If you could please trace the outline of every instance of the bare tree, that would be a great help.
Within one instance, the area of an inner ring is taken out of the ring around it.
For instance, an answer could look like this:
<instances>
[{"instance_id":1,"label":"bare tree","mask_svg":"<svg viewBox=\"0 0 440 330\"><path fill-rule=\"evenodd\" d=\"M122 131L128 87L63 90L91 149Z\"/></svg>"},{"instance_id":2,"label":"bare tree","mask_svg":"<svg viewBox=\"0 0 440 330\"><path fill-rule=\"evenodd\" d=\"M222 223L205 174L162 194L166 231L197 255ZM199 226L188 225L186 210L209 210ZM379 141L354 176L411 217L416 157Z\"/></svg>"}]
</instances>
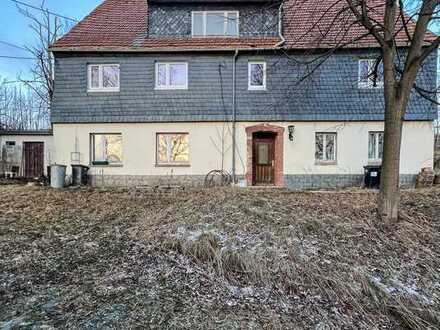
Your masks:
<instances>
[{"instance_id":1,"label":"bare tree","mask_svg":"<svg viewBox=\"0 0 440 330\"><path fill-rule=\"evenodd\" d=\"M54 92L54 59L52 54L49 49L50 45L54 43L57 39L63 35L70 25L68 20L62 20L58 17L54 15L45 8L45 1L43 0L40 6L40 10L38 16L24 7L17 5L19 12L30 21L29 27L33 32L36 38L36 43L33 45L26 45L25 48L30 55L36 60L33 67L30 71L32 79L28 80L24 79L19 79L31 89L40 100L41 105L40 110L49 112Z\"/></svg>"},{"instance_id":2,"label":"bare tree","mask_svg":"<svg viewBox=\"0 0 440 330\"><path fill-rule=\"evenodd\" d=\"M432 52L436 51L440 42L440 38L437 38L428 45L425 42L429 24L435 18L440 0L422 0L416 14L417 20L415 28L411 31L408 27L408 17L403 13L404 5L403 0L396 1L384 0L384 16L382 22L378 22L368 14L371 10L366 1L358 1L346 0L352 12L363 27L371 33L380 46L383 58L385 113L385 130L384 157L382 167L381 187L379 203L379 210L384 220L391 221L397 221L400 200L399 187L400 155L402 132L402 125L412 89L417 88L415 84L417 76L423 63ZM403 69L395 64L397 59L396 24L397 19L401 21L409 42L409 48L405 55Z\"/></svg>"},{"instance_id":3,"label":"bare tree","mask_svg":"<svg viewBox=\"0 0 440 330\"><path fill-rule=\"evenodd\" d=\"M311 5L317 1L303 0L286 0L281 3L285 11L289 11L295 15L302 15L306 11L309 15L307 23L299 18L290 18L291 22L306 25L307 31L294 41L298 45L306 43L309 49L313 49L301 64L307 68L298 81L298 85L310 79L314 72L338 50L358 44L379 49L380 53L371 75L375 85L379 76L383 75L383 93L385 109L384 155L382 165L381 185L378 209L383 220L387 222L397 221L399 214L400 194L399 187L402 128L411 94L415 92L424 98L438 104L436 97L436 89L430 90L418 85L416 80L426 61L437 49L440 43L440 39L428 30L429 26L439 19L440 0L330 0L315 8ZM299 62L285 52L289 59L296 63ZM293 26L288 33L295 34L294 29L299 27Z\"/></svg>"},{"instance_id":4,"label":"bare tree","mask_svg":"<svg viewBox=\"0 0 440 330\"><path fill-rule=\"evenodd\" d=\"M49 120L48 113L41 111L41 100L34 94L33 90L21 84L9 84L4 81L0 83L0 129L39 129L48 127Z\"/></svg>"}]
</instances>

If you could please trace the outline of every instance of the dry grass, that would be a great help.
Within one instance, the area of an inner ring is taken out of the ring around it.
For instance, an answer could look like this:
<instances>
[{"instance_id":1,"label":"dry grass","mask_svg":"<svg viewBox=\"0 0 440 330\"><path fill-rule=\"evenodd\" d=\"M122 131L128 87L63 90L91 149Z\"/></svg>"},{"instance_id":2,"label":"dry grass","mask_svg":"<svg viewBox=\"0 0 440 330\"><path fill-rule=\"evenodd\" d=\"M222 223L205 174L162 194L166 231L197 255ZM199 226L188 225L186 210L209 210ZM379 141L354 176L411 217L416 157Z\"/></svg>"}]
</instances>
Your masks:
<instances>
[{"instance_id":1,"label":"dry grass","mask_svg":"<svg viewBox=\"0 0 440 330\"><path fill-rule=\"evenodd\" d=\"M250 328L255 329L438 329L440 322L440 192L439 188L404 191L402 203L402 220L398 224L385 226L377 218L375 208L376 192L355 190L327 193L304 193L273 190L237 190L224 188L213 190L162 192L103 189L83 189L56 191L46 188L14 186L0 187L0 198L3 212L0 216L0 328L17 327L105 328L210 329Z\"/></svg>"}]
</instances>

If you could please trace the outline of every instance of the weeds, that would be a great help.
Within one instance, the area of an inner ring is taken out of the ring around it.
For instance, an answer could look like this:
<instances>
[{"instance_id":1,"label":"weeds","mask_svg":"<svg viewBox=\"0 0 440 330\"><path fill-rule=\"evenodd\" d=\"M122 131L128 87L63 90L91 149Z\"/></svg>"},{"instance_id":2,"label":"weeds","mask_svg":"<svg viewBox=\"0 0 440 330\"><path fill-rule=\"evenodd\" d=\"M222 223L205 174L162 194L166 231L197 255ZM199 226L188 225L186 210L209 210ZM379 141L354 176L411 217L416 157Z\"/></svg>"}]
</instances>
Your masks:
<instances>
[{"instance_id":1,"label":"weeds","mask_svg":"<svg viewBox=\"0 0 440 330\"><path fill-rule=\"evenodd\" d=\"M440 252L437 245L440 239L440 190L434 189L402 192L402 222L392 226L381 226L374 211L376 194L359 190L318 194L270 190L238 190L221 188L213 190L163 192L84 188L58 191L35 187L8 186L0 188L2 211L0 215L0 328L54 327L73 328L230 329L236 328L271 329L300 328L309 329L435 329L439 328Z\"/></svg>"}]
</instances>

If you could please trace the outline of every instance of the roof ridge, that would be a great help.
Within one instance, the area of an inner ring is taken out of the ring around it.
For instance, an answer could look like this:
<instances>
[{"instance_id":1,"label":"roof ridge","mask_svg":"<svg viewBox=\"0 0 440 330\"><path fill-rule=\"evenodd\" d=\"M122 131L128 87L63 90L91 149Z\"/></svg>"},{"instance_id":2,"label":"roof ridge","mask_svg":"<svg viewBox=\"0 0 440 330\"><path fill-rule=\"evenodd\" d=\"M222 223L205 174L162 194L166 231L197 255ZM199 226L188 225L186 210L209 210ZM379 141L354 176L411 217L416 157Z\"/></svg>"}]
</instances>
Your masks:
<instances>
[{"instance_id":1,"label":"roof ridge","mask_svg":"<svg viewBox=\"0 0 440 330\"><path fill-rule=\"evenodd\" d=\"M149 33L149 22L150 18L148 0L103 0L94 10L51 46L51 51L127 51L188 50L212 50L237 48L242 49L273 49L275 45L272 41L275 36L265 37L256 37L251 40L244 37L236 38L228 38L229 44L220 38L212 37L202 38L180 37L172 40L166 37L160 38L150 38ZM310 0L297 2L297 0L286 0L284 4L283 25L283 33L285 40L283 47L287 49L311 49L340 47L363 48L380 47L372 35L367 35L365 28L355 21L351 11L344 10L344 1L338 0ZM396 20L396 26L398 46L405 47L409 45L405 31L402 27L401 20ZM369 0L375 9L372 14L376 20L380 20L384 0ZM426 41L431 41L437 36L431 32L426 35ZM408 29L413 32L416 23L412 19ZM337 21L332 20L339 14Z\"/></svg>"}]
</instances>

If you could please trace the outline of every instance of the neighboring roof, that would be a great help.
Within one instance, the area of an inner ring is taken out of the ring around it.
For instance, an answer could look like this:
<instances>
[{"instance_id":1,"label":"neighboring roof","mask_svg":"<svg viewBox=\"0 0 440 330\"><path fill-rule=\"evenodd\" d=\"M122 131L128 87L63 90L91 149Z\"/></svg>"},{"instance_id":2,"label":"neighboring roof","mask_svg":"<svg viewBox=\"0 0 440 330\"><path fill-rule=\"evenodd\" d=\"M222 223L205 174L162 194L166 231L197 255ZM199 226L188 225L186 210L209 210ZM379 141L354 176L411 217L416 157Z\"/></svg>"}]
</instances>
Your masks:
<instances>
[{"instance_id":1,"label":"neighboring roof","mask_svg":"<svg viewBox=\"0 0 440 330\"><path fill-rule=\"evenodd\" d=\"M52 45L51 50L58 51L125 51L204 50L235 49L274 48L281 39L272 37L246 38L148 38L148 7L147 0L106 0L64 36ZM283 35L285 39L284 47L292 49L330 48L340 44L350 47L378 47L377 41L371 36L363 37L366 31L360 24L353 24L353 14L348 10L344 10L346 1L334 0L285 0L283 7ZM370 0L374 19L381 20L384 9L384 0ZM397 41L401 47L408 44L405 31L401 27L401 22L397 21L398 30ZM437 36L429 32L426 39L431 40ZM415 25L412 20L409 25L409 30L413 31ZM152 0L156 1L171 1L169 0Z\"/></svg>"},{"instance_id":2,"label":"neighboring roof","mask_svg":"<svg viewBox=\"0 0 440 330\"><path fill-rule=\"evenodd\" d=\"M0 136L10 136L14 135L23 136L32 136L30 135L39 136L51 136L53 135L53 131L51 130L0 130Z\"/></svg>"}]
</instances>

